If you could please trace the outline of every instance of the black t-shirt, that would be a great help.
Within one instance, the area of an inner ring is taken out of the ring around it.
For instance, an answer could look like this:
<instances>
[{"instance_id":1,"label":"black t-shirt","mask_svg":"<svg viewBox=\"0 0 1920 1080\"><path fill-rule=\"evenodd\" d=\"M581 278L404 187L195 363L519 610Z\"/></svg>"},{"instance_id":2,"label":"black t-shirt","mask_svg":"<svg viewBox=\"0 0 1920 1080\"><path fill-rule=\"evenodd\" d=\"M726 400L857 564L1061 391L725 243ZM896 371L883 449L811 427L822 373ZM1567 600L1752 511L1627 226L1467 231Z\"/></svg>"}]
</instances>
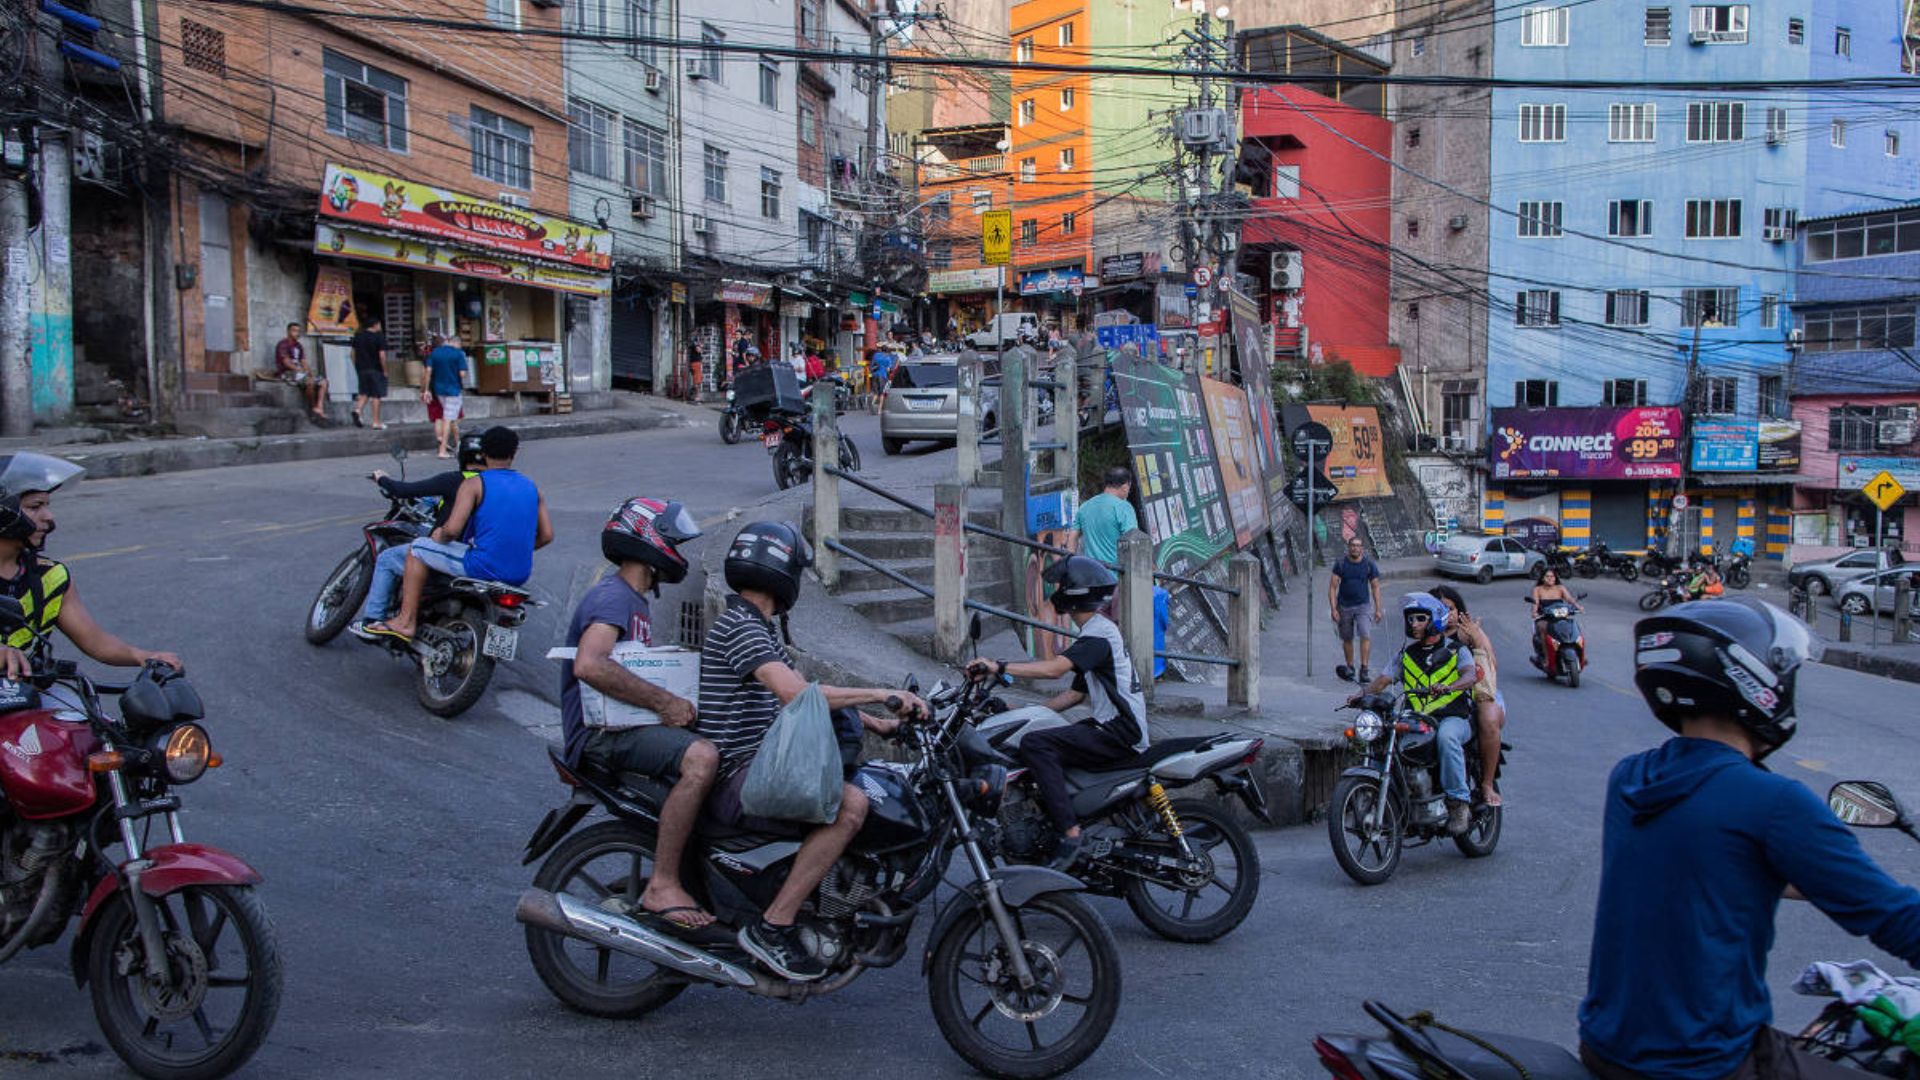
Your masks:
<instances>
[{"instance_id":1,"label":"black t-shirt","mask_svg":"<svg viewBox=\"0 0 1920 1080\"><path fill-rule=\"evenodd\" d=\"M354 335L351 343L355 368L366 369L381 367L381 353L388 347L383 333L364 328Z\"/></svg>"}]
</instances>

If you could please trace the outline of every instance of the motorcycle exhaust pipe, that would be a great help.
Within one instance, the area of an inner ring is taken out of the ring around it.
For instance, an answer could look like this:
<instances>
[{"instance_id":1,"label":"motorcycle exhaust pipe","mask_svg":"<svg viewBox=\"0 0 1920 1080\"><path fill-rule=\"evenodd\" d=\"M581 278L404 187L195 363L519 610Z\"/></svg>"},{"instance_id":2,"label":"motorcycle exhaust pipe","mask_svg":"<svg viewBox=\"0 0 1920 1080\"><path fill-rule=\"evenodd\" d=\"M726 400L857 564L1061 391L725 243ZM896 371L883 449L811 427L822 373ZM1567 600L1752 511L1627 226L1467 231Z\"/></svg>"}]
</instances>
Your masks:
<instances>
[{"instance_id":1,"label":"motorcycle exhaust pipe","mask_svg":"<svg viewBox=\"0 0 1920 1080\"><path fill-rule=\"evenodd\" d=\"M645 926L636 920L591 906L570 896L539 889L527 889L516 904L515 919L522 923L611 949L708 982L751 990L761 981L749 971Z\"/></svg>"}]
</instances>

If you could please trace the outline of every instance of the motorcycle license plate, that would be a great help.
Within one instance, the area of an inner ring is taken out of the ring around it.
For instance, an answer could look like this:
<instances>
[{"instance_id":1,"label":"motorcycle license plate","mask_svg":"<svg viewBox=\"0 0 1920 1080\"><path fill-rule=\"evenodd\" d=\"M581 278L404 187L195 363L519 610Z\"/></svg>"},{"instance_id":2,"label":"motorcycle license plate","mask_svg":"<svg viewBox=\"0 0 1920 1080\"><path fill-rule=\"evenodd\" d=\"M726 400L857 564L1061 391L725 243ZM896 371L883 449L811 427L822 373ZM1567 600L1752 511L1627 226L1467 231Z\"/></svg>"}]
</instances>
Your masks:
<instances>
[{"instance_id":1,"label":"motorcycle license plate","mask_svg":"<svg viewBox=\"0 0 1920 1080\"><path fill-rule=\"evenodd\" d=\"M776 432L768 433L763 436L763 443L765 447L770 450L778 448L781 444L783 438L782 433Z\"/></svg>"},{"instance_id":2,"label":"motorcycle license plate","mask_svg":"<svg viewBox=\"0 0 1920 1080\"><path fill-rule=\"evenodd\" d=\"M510 661L516 658L518 629L499 626L488 626L483 645L483 654L493 659Z\"/></svg>"}]
</instances>

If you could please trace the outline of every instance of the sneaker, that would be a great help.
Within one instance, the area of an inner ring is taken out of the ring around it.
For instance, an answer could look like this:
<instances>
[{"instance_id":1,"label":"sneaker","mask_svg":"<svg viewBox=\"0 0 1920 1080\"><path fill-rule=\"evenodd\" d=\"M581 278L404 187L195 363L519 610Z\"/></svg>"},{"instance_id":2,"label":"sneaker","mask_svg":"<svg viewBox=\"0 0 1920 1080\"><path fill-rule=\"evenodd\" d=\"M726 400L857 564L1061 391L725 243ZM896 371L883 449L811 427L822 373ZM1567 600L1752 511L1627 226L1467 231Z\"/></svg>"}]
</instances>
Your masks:
<instances>
[{"instance_id":1,"label":"sneaker","mask_svg":"<svg viewBox=\"0 0 1920 1080\"><path fill-rule=\"evenodd\" d=\"M1084 834L1072 837L1062 836L1057 845L1049 868L1066 873L1079 858L1085 838Z\"/></svg>"},{"instance_id":2,"label":"sneaker","mask_svg":"<svg viewBox=\"0 0 1920 1080\"><path fill-rule=\"evenodd\" d=\"M1366 665L1362 665L1358 670L1358 674L1357 681L1364 684L1371 681L1372 675L1370 668Z\"/></svg>"},{"instance_id":3,"label":"sneaker","mask_svg":"<svg viewBox=\"0 0 1920 1080\"><path fill-rule=\"evenodd\" d=\"M1469 803L1447 798L1448 815L1447 830L1450 836L1460 836L1469 831L1472 816Z\"/></svg>"},{"instance_id":4,"label":"sneaker","mask_svg":"<svg viewBox=\"0 0 1920 1080\"><path fill-rule=\"evenodd\" d=\"M762 920L756 920L740 930L736 939L740 947L770 970L786 979L803 982L817 980L827 973L826 967L809 954L801 943L796 929L792 926L774 926Z\"/></svg>"},{"instance_id":5,"label":"sneaker","mask_svg":"<svg viewBox=\"0 0 1920 1080\"><path fill-rule=\"evenodd\" d=\"M364 422L361 415L357 410L351 414L354 427L361 428L365 426Z\"/></svg>"},{"instance_id":6,"label":"sneaker","mask_svg":"<svg viewBox=\"0 0 1920 1080\"><path fill-rule=\"evenodd\" d=\"M1354 681L1354 669L1343 664L1336 666L1335 671L1336 676L1343 681Z\"/></svg>"}]
</instances>

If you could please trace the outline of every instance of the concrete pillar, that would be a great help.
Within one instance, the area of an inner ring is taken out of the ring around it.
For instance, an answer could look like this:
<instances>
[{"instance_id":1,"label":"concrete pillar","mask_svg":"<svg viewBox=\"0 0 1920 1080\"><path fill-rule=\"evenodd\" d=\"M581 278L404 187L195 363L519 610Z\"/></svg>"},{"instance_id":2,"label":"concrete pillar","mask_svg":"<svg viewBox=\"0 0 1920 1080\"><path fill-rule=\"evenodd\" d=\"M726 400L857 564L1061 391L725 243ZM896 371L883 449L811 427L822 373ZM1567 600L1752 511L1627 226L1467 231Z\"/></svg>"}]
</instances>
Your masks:
<instances>
[{"instance_id":1,"label":"concrete pillar","mask_svg":"<svg viewBox=\"0 0 1920 1080\"><path fill-rule=\"evenodd\" d=\"M813 438L813 480L814 490L813 517L816 570L824 587L831 589L837 586L839 575L839 555L827 546L827 539L838 539L840 524L840 498L837 478L825 471L826 467L839 465L838 429L834 411L834 395L827 384L822 383L812 398Z\"/></svg>"},{"instance_id":2,"label":"concrete pillar","mask_svg":"<svg viewBox=\"0 0 1920 1080\"><path fill-rule=\"evenodd\" d=\"M1896 581L1894 592L1893 640L1898 644L1908 641L1912 633L1911 605L1913 600L1913 591L1908 579L1903 576Z\"/></svg>"},{"instance_id":3,"label":"concrete pillar","mask_svg":"<svg viewBox=\"0 0 1920 1080\"><path fill-rule=\"evenodd\" d=\"M1232 557L1228 563L1228 584L1239 593L1228 600L1229 656L1237 662L1228 670L1227 697L1229 706L1253 710L1258 708L1260 672L1259 564L1255 557L1243 552Z\"/></svg>"},{"instance_id":4,"label":"concrete pillar","mask_svg":"<svg viewBox=\"0 0 1920 1080\"><path fill-rule=\"evenodd\" d=\"M962 659L968 643L966 601L968 594L966 562L966 484L949 482L934 485L934 656L943 662L954 663Z\"/></svg>"},{"instance_id":5,"label":"concrete pillar","mask_svg":"<svg viewBox=\"0 0 1920 1080\"><path fill-rule=\"evenodd\" d=\"M1146 698L1150 703L1154 695L1153 573L1154 565L1153 541L1145 532L1135 529L1123 534L1118 545L1118 559L1121 569L1119 595L1120 626L1136 675Z\"/></svg>"},{"instance_id":6,"label":"concrete pillar","mask_svg":"<svg viewBox=\"0 0 1920 1080\"><path fill-rule=\"evenodd\" d=\"M1028 486L1028 445L1030 392L1026 387L1029 350L1019 347L1003 353L997 424L1001 445L1000 484L1002 499L1000 529L1014 536L1026 537L1026 510ZM1026 566L1027 548L1009 543L1007 549L1008 566L1014 570L1016 581L1020 579L1019 568ZM1012 593L1012 609L1019 614L1030 615L1026 591L1016 586Z\"/></svg>"},{"instance_id":7,"label":"concrete pillar","mask_svg":"<svg viewBox=\"0 0 1920 1080\"><path fill-rule=\"evenodd\" d=\"M9 437L28 437L33 429L30 315L32 292L31 257L27 239L28 196L24 180L0 176L0 434Z\"/></svg>"},{"instance_id":8,"label":"concrete pillar","mask_svg":"<svg viewBox=\"0 0 1920 1080\"><path fill-rule=\"evenodd\" d=\"M962 486L977 483L980 473L979 424L980 412L980 364L978 355L970 350L962 354L958 364L957 379L956 479Z\"/></svg>"},{"instance_id":9,"label":"concrete pillar","mask_svg":"<svg viewBox=\"0 0 1920 1080\"><path fill-rule=\"evenodd\" d=\"M33 409L37 419L59 421L71 415L74 398L74 356L71 242L71 155L67 131L49 127L40 129L39 177L41 206L40 264L31 318L33 346Z\"/></svg>"}]
</instances>

